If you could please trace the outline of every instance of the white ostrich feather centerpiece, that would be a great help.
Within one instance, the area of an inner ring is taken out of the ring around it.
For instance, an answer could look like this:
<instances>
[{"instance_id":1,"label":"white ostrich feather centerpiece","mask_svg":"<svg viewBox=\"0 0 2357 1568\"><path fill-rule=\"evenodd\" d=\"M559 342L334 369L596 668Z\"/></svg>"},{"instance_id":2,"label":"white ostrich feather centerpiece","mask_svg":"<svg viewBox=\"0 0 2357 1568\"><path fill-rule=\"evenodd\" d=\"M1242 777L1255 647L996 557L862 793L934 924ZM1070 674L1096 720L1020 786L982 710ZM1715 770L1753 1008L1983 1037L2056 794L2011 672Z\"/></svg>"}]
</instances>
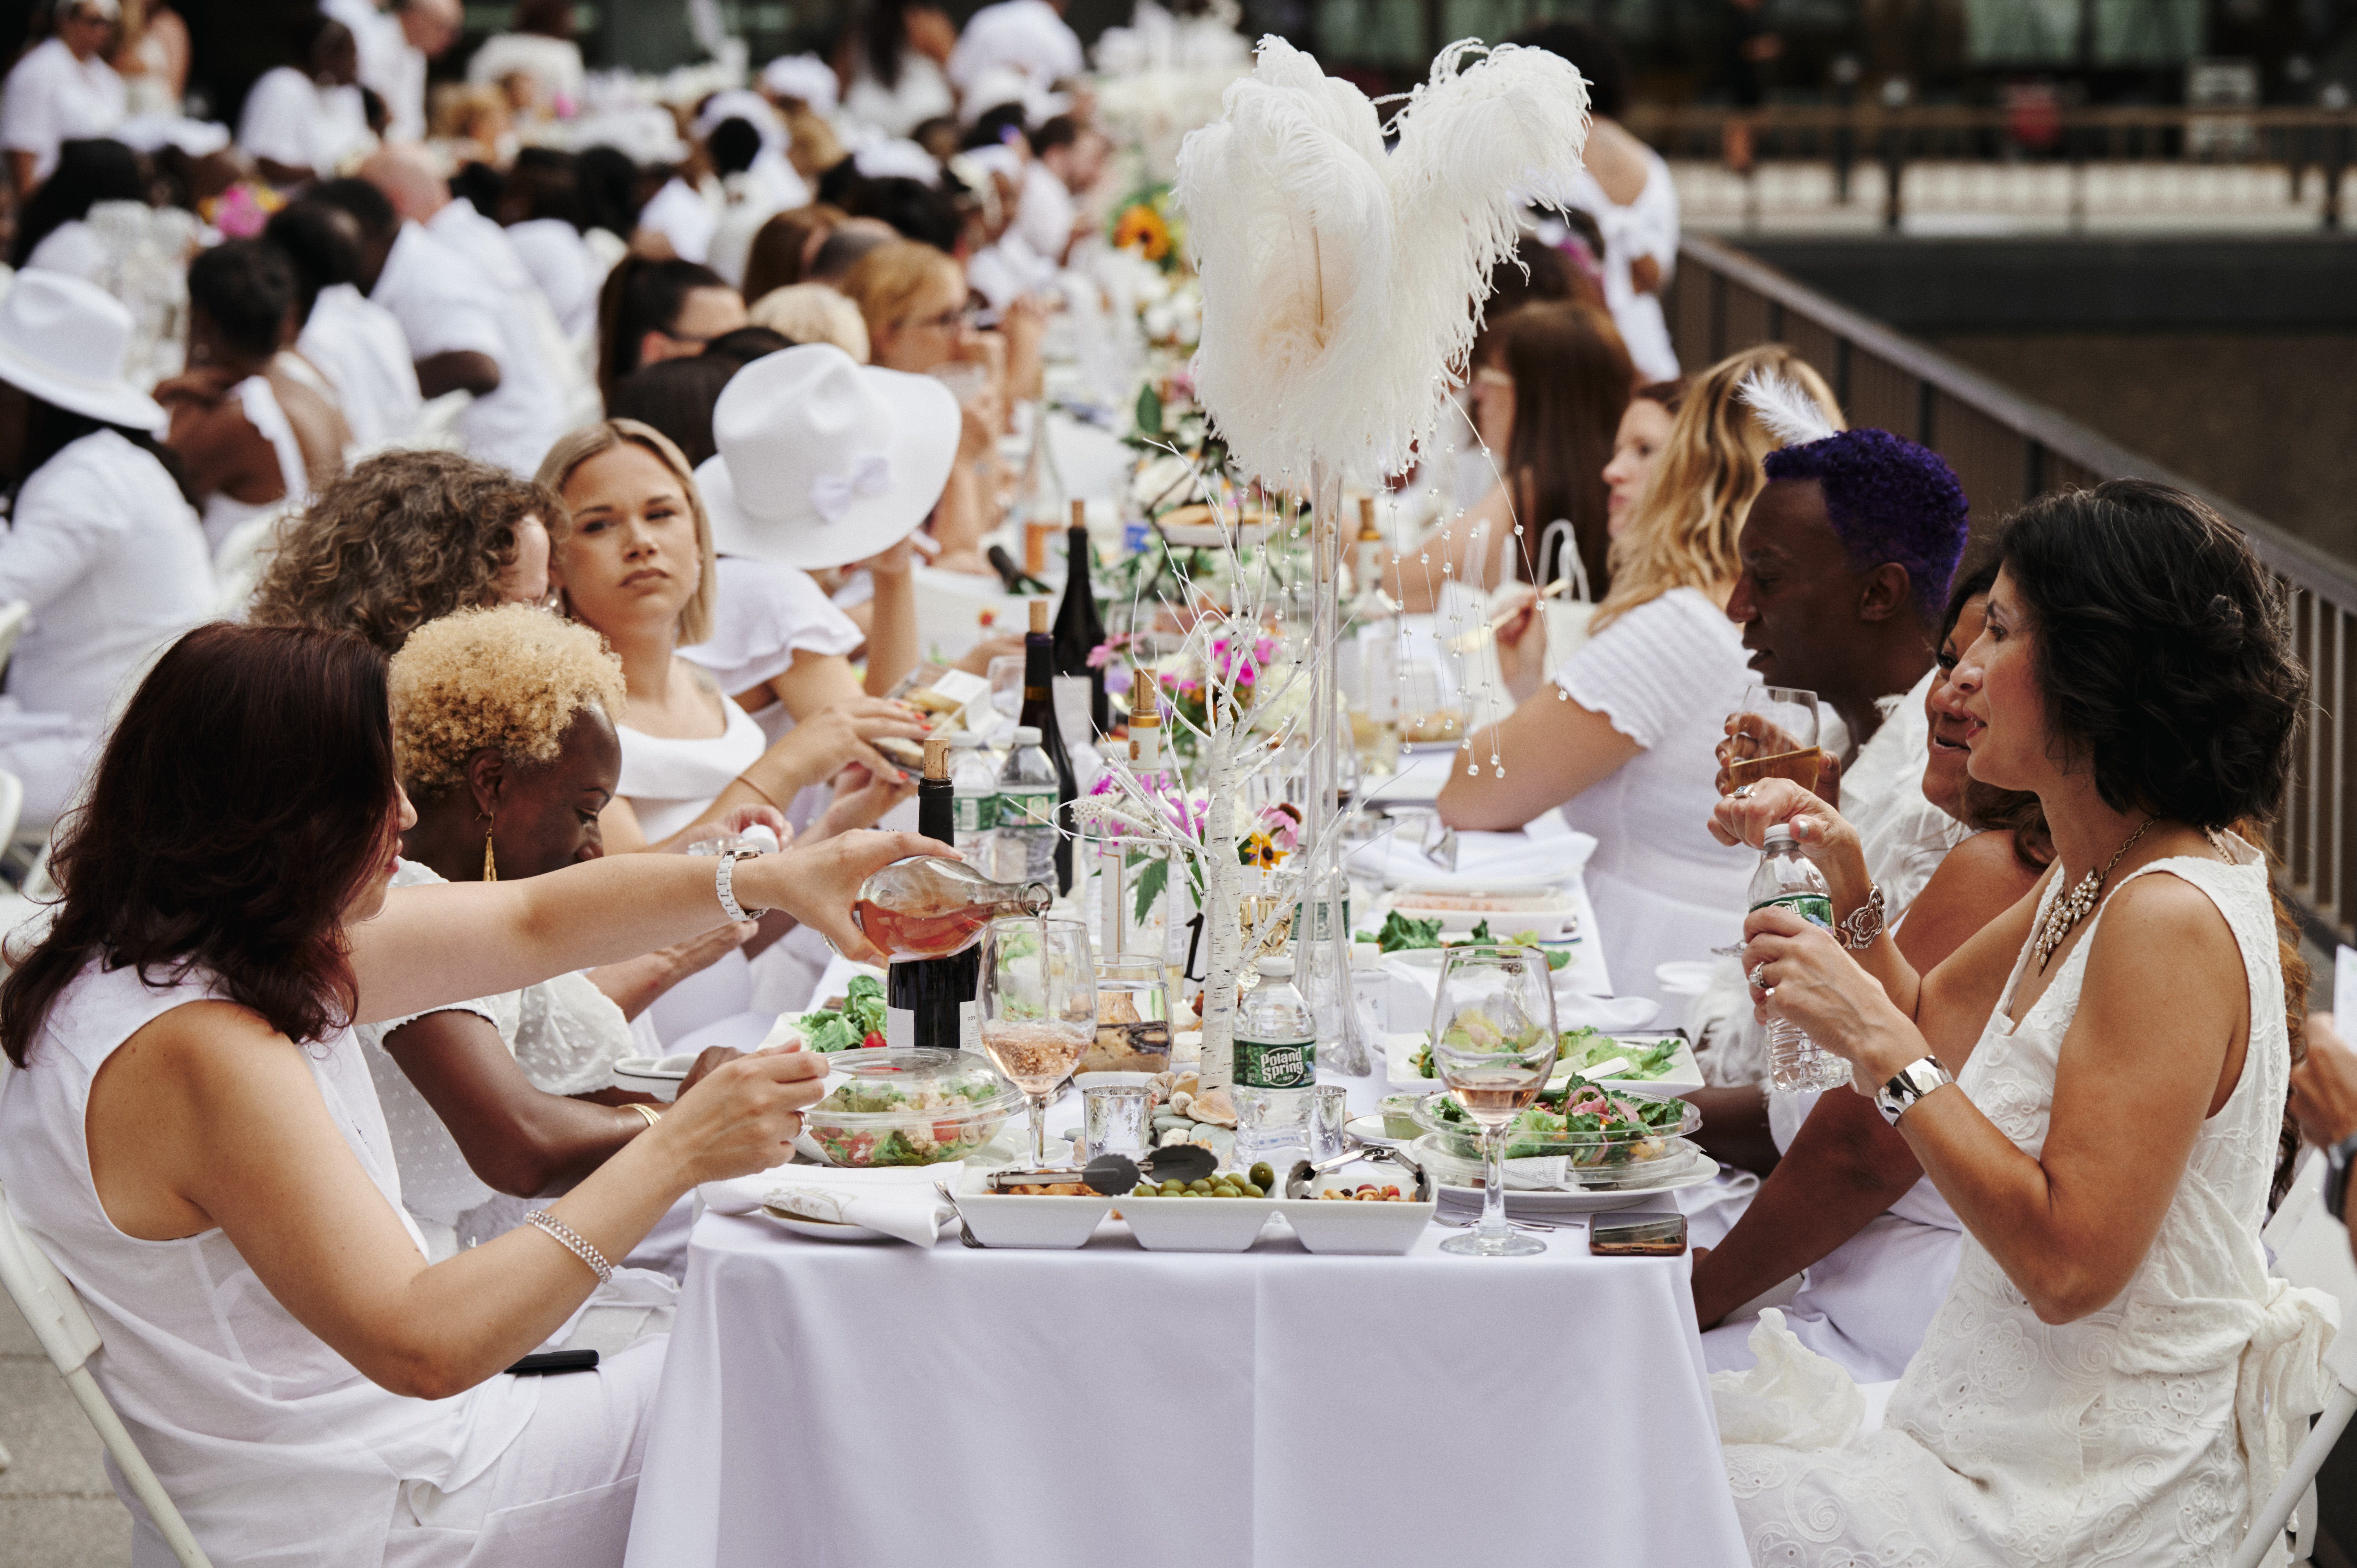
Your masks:
<instances>
[{"instance_id":1,"label":"white ostrich feather centerpiece","mask_svg":"<svg viewBox=\"0 0 2357 1568\"><path fill-rule=\"evenodd\" d=\"M1194 384L1241 470L1273 485L1306 491L1313 464L1345 480L1366 484L1404 467L1432 430L1452 373L1461 373L1492 268L1513 251L1521 203L1561 201L1583 151L1588 124L1587 86L1567 61L1541 50L1502 45L1487 50L1476 41L1450 45L1394 120L1398 145L1387 153L1375 105L1351 83L1325 76L1314 59L1275 36L1262 39L1254 73L1228 87L1222 119L1189 135L1180 152L1174 197L1186 213L1204 301Z\"/></svg>"}]
</instances>

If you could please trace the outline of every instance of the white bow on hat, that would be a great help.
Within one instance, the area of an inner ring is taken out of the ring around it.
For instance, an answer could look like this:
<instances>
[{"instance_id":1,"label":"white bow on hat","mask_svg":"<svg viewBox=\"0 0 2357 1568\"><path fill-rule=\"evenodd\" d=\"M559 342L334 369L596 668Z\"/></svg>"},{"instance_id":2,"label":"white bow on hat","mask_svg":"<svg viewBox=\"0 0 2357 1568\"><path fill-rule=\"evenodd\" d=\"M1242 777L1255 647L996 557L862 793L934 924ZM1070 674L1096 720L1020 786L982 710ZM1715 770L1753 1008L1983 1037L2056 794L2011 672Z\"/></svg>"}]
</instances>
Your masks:
<instances>
[{"instance_id":1,"label":"white bow on hat","mask_svg":"<svg viewBox=\"0 0 2357 1568\"><path fill-rule=\"evenodd\" d=\"M962 418L955 396L937 379L863 366L832 345L811 344L764 356L730 378L714 411L715 455L696 470L718 551L807 569L842 565L877 554L913 532L936 506L954 460Z\"/></svg>"}]
</instances>

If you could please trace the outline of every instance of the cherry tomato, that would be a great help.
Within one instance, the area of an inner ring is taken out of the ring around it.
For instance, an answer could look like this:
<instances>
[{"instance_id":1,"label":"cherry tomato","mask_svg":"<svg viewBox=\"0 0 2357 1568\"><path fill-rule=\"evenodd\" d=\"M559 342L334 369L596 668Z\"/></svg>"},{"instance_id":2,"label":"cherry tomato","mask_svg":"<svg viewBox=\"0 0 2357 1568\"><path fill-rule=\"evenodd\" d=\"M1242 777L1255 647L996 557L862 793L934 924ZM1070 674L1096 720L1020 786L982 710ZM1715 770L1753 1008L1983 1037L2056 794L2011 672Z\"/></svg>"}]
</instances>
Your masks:
<instances>
[{"instance_id":1,"label":"cherry tomato","mask_svg":"<svg viewBox=\"0 0 2357 1568\"><path fill-rule=\"evenodd\" d=\"M881 1048L887 1046L886 1036L880 1032L869 1032L862 1041L862 1048Z\"/></svg>"}]
</instances>

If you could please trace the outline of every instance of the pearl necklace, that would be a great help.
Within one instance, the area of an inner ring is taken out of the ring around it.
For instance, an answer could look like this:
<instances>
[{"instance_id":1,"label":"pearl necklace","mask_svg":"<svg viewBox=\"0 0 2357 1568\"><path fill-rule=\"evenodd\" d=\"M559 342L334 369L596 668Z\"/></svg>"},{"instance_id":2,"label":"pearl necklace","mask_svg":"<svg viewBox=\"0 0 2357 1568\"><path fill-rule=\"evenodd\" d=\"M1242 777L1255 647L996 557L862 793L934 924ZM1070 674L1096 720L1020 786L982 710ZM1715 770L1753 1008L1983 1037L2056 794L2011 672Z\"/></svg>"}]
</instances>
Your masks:
<instances>
[{"instance_id":1,"label":"pearl necklace","mask_svg":"<svg viewBox=\"0 0 2357 1568\"><path fill-rule=\"evenodd\" d=\"M2039 928L2033 948L2038 968L2042 974L2054 950L2076 925L2093 909L2104 882L2131 846L2140 839L2157 819L2149 817L2125 840L2100 873L2091 869L2070 892L2051 908Z\"/></svg>"}]
</instances>

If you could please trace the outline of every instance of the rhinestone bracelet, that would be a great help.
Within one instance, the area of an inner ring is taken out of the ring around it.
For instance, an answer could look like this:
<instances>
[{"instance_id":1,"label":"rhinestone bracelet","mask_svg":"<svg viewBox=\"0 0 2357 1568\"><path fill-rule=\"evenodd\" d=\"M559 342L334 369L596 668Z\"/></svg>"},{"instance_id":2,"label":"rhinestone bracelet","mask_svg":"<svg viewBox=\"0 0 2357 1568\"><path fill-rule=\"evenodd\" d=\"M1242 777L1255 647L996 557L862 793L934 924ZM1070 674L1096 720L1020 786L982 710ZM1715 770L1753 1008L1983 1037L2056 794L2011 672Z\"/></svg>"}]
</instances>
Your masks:
<instances>
[{"instance_id":1,"label":"rhinestone bracelet","mask_svg":"<svg viewBox=\"0 0 2357 1568\"><path fill-rule=\"evenodd\" d=\"M526 1214L524 1221L546 1233L576 1256L596 1274L600 1284L610 1283L614 1272L613 1267L593 1245L547 1210L536 1209Z\"/></svg>"}]
</instances>

